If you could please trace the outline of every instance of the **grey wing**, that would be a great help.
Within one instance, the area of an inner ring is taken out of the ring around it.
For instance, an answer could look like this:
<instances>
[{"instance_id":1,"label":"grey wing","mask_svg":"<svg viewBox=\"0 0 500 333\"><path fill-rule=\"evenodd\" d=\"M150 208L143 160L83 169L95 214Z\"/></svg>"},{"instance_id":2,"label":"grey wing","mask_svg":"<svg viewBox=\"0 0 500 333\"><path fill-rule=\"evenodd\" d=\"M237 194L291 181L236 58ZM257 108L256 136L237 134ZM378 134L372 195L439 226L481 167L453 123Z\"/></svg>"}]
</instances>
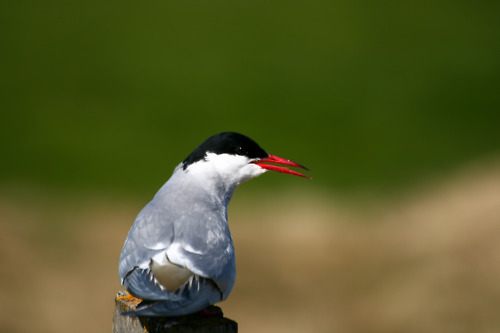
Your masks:
<instances>
[{"instance_id":1,"label":"grey wing","mask_svg":"<svg viewBox=\"0 0 500 333\"><path fill-rule=\"evenodd\" d=\"M175 239L166 251L166 253L170 261L188 269L197 275L213 280L226 298L232 288L235 278L235 261L233 244L226 220L219 211L203 209L198 211L196 205L189 213L178 219L175 223Z\"/></svg>"},{"instance_id":2,"label":"grey wing","mask_svg":"<svg viewBox=\"0 0 500 333\"><path fill-rule=\"evenodd\" d=\"M173 222L164 220L165 218L161 209L158 209L152 201L140 212L129 232L121 252L119 266L119 275L122 282L124 278L130 271L136 267L140 267L144 268L148 267L152 257L170 246L174 237L174 226Z\"/></svg>"},{"instance_id":3,"label":"grey wing","mask_svg":"<svg viewBox=\"0 0 500 333\"><path fill-rule=\"evenodd\" d=\"M135 315L144 316L178 316L193 313L201 310L221 300L222 296L219 290L212 280L203 278L198 276L193 276L185 286L174 292L170 292L161 288L155 283L150 271L137 268L131 271L124 279L126 288L133 294L147 300L143 302L133 311Z\"/></svg>"},{"instance_id":4,"label":"grey wing","mask_svg":"<svg viewBox=\"0 0 500 333\"><path fill-rule=\"evenodd\" d=\"M234 253L232 241L224 214L226 213L210 207L210 203L203 203L202 197L194 204L185 209L178 209L181 204L173 198L165 198L161 204L156 204L155 200L149 203L140 213L130 231L122 251L120 261L120 277L124 283L125 276L137 268L145 270L151 269L152 258L167 258L168 262L188 270L197 276L212 280L226 299L232 288L235 277L235 270ZM145 299L159 299L161 292L144 282L136 285L136 295L141 294L140 288L144 289L143 295L150 295Z\"/></svg>"}]
</instances>

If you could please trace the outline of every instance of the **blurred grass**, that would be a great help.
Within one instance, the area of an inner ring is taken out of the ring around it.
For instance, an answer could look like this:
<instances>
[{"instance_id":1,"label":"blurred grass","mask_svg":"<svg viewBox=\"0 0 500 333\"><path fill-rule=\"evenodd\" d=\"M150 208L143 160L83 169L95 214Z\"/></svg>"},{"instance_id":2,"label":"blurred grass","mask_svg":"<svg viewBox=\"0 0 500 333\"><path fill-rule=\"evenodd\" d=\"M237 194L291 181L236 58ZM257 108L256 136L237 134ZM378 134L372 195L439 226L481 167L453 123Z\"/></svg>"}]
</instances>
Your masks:
<instances>
[{"instance_id":1,"label":"blurred grass","mask_svg":"<svg viewBox=\"0 0 500 333\"><path fill-rule=\"evenodd\" d=\"M442 1L411 3L396 1L241 1L179 1L139 3L131 1L99 1L71 2L51 0L42 2L5 1L0 4L1 43L0 136L0 182L36 184L47 187L149 193L166 179L174 166L207 136L222 130L240 131L253 137L269 151L297 160L311 167L316 180L326 187L345 190L390 188L417 182L426 177L444 173L469 160L497 154L500 147L500 103L498 91L500 84L499 2ZM274 176L271 185L284 180Z\"/></svg>"}]
</instances>

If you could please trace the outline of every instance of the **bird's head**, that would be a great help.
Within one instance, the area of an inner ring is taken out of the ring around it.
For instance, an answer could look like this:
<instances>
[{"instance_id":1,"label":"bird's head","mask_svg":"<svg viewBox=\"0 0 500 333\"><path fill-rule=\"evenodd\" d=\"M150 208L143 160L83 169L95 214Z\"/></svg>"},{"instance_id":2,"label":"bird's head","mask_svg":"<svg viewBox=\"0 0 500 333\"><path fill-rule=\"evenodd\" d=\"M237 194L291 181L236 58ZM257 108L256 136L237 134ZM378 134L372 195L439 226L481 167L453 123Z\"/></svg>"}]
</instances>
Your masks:
<instances>
[{"instance_id":1,"label":"bird's head","mask_svg":"<svg viewBox=\"0 0 500 333\"><path fill-rule=\"evenodd\" d=\"M223 132L210 137L194 150L182 163L182 169L186 172L191 173L205 177L216 177L226 183L237 185L245 181L260 175L269 170L302 177L307 177L301 173L288 168L293 167L308 170L304 166L290 160L274 155L269 154L254 141L248 137L238 133L232 132Z\"/></svg>"}]
</instances>

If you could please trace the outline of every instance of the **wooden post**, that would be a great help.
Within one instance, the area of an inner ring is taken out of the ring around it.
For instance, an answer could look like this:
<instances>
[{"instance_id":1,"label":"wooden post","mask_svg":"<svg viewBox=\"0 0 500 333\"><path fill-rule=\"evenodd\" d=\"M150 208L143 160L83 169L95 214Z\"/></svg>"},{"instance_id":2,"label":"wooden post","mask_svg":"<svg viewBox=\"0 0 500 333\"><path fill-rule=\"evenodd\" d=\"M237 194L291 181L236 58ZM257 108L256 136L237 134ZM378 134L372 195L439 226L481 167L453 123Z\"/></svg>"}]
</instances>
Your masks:
<instances>
[{"instance_id":1,"label":"wooden post","mask_svg":"<svg viewBox=\"0 0 500 333\"><path fill-rule=\"evenodd\" d=\"M216 306L211 306L205 310L203 314L195 314L177 317L139 317L131 315L124 315L123 313L129 311L134 310L138 303L118 297L119 293L115 299L115 311L113 319L113 333L209 333L237 333L238 327L236 322L228 318L224 318L222 310Z\"/></svg>"}]
</instances>

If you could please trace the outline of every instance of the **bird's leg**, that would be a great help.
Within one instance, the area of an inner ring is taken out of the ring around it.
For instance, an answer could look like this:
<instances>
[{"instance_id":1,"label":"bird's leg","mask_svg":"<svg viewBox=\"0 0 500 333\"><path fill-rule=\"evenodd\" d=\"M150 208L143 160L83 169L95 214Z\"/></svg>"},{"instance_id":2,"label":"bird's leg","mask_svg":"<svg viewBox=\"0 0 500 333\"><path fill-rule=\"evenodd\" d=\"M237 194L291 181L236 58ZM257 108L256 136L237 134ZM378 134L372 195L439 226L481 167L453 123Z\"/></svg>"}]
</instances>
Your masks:
<instances>
[{"instance_id":1,"label":"bird's leg","mask_svg":"<svg viewBox=\"0 0 500 333\"><path fill-rule=\"evenodd\" d=\"M127 291L120 291L116 294L115 301L118 302L126 303L135 307L136 306L143 301L142 300L142 299L136 297L131 294Z\"/></svg>"}]
</instances>

